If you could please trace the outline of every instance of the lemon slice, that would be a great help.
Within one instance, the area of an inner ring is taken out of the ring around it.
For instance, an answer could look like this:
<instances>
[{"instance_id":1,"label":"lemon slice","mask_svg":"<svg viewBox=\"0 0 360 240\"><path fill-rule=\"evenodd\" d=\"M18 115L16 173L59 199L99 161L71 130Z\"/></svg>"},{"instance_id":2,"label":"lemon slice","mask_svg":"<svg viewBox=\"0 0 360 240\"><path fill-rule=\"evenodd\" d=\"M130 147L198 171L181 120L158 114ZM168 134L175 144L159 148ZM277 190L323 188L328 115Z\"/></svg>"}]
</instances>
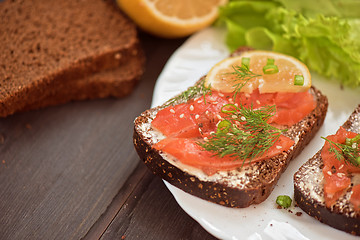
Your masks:
<instances>
[{"instance_id":1,"label":"lemon slice","mask_svg":"<svg viewBox=\"0 0 360 240\"><path fill-rule=\"evenodd\" d=\"M252 78L241 88L240 92L249 92L249 93L258 88L260 93L287 92L300 92L307 91L311 86L311 76L307 66L300 61L290 56L274 52L266 51L247 51L238 56L227 58L216 64L208 73L205 80L205 86L210 87L214 90L222 92L234 92L236 88L235 85L245 81L234 74L236 66L242 66L242 62L247 61L248 68L254 75L261 75ZM278 71L271 69L274 64Z\"/></svg>"},{"instance_id":2,"label":"lemon slice","mask_svg":"<svg viewBox=\"0 0 360 240\"><path fill-rule=\"evenodd\" d=\"M218 7L225 4L228 0L148 0L117 0L117 2L120 7L140 28L157 36L169 38L181 37L189 35L211 24L218 17Z\"/></svg>"}]
</instances>

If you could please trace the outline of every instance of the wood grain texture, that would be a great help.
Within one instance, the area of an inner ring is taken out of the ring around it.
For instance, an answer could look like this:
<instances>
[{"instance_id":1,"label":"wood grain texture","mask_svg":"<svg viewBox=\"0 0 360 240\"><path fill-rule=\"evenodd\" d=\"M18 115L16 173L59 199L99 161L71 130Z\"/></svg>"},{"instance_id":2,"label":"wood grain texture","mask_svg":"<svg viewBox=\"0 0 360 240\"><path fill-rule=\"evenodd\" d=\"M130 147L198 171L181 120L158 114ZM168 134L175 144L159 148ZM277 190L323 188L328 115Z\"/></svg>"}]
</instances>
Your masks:
<instances>
[{"instance_id":1,"label":"wood grain texture","mask_svg":"<svg viewBox=\"0 0 360 240\"><path fill-rule=\"evenodd\" d=\"M105 211L139 162L134 150L132 140L133 120L137 115L150 106L154 84L168 58L184 39L172 40L158 39L142 33L140 37L144 47L147 60L146 71L135 91L129 97L122 99L109 99L77 102L30 112L17 114L0 120L0 239L79 239L84 236Z\"/></svg>"},{"instance_id":2,"label":"wood grain texture","mask_svg":"<svg viewBox=\"0 0 360 240\"><path fill-rule=\"evenodd\" d=\"M196 222L181 209L173 197L160 178L153 175L147 168L141 181L134 190L120 210L111 224L104 233L101 240L124 239L146 239L150 240L165 239L173 240L188 239L208 239L210 240L217 239L208 233ZM146 168L144 164L140 163L137 171L143 171L142 169Z\"/></svg>"}]
</instances>

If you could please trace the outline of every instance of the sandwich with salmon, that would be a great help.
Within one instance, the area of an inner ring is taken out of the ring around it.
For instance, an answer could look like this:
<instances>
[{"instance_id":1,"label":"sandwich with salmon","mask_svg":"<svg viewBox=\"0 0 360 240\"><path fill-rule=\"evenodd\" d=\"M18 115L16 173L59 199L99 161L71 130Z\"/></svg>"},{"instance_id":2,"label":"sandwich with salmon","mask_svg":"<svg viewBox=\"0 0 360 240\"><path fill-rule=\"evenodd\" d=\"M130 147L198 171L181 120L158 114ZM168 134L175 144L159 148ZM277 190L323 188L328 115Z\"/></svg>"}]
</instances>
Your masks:
<instances>
[{"instance_id":1,"label":"sandwich with salmon","mask_svg":"<svg viewBox=\"0 0 360 240\"><path fill-rule=\"evenodd\" d=\"M302 209L308 214L318 220L334 228L356 235L360 235L360 104L350 116L346 122L332 135L322 138L325 140L323 148L319 151L301 167L294 175L294 197L297 204Z\"/></svg>"},{"instance_id":2,"label":"sandwich with salmon","mask_svg":"<svg viewBox=\"0 0 360 240\"><path fill-rule=\"evenodd\" d=\"M327 98L321 92L311 85L311 77L306 65L289 56L273 52L252 50L246 47L242 47L217 64L193 86L160 106L147 110L135 119L133 141L138 154L153 173L186 192L214 203L229 207L240 208L263 202L270 194L291 160L295 158L310 141L323 123L327 111L328 103Z\"/></svg>"}]
</instances>

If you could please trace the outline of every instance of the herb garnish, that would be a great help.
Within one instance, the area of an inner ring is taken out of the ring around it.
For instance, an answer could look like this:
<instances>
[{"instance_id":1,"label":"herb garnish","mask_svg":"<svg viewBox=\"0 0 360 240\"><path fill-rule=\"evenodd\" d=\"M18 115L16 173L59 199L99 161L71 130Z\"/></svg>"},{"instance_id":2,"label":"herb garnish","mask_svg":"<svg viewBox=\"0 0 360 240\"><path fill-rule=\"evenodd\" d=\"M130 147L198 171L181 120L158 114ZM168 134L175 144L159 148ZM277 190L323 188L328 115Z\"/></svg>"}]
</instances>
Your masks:
<instances>
[{"instance_id":1,"label":"herb garnish","mask_svg":"<svg viewBox=\"0 0 360 240\"><path fill-rule=\"evenodd\" d=\"M260 109L246 108L243 105L237 106L233 104L227 104L222 107L221 112L225 115L224 120L219 123L217 132L210 135L207 141L198 144L207 151L213 152L215 156L223 157L227 155L238 159L242 159L244 164L247 159L251 162L252 159L266 152L279 138L281 133L286 130L281 130L274 127L267 123L268 119L275 113L275 105L267 106Z\"/></svg>"},{"instance_id":2,"label":"herb garnish","mask_svg":"<svg viewBox=\"0 0 360 240\"><path fill-rule=\"evenodd\" d=\"M336 159L345 161L345 163L349 163L357 167L360 167L360 134L359 134L353 138L347 138L345 144L337 143L329 139L322 137L320 137L328 142L330 146L329 151L335 154Z\"/></svg>"},{"instance_id":3,"label":"herb garnish","mask_svg":"<svg viewBox=\"0 0 360 240\"><path fill-rule=\"evenodd\" d=\"M285 208L289 208L291 206L292 200L288 195L279 195L276 199L276 203L280 206Z\"/></svg>"},{"instance_id":4,"label":"herb garnish","mask_svg":"<svg viewBox=\"0 0 360 240\"><path fill-rule=\"evenodd\" d=\"M205 86L205 78L204 78L195 85L190 87L185 91L178 95L173 98L172 98L165 103L165 107L166 107L174 103L180 102L184 102L196 97L200 95L201 93L204 97L205 104L206 102L205 96L207 93L211 93L211 88L210 86L208 87Z\"/></svg>"},{"instance_id":5,"label":"herb garnish","mask_svg":"<svg viewBox=\"0 0 360 240\"><path fill-rule=\"evenodd\" d=\"M233 98L235 101L236 96L247 83L247 82L253 78L261 76L261 75L251 72L248 65L246 64L242 64L242 66L233 66L233 68L234 72L229 73L232 74L233 74L237 77L235 81L241 80L239 82L233 85L234 90L234 94Z\"/></svg>"}]
</instances>

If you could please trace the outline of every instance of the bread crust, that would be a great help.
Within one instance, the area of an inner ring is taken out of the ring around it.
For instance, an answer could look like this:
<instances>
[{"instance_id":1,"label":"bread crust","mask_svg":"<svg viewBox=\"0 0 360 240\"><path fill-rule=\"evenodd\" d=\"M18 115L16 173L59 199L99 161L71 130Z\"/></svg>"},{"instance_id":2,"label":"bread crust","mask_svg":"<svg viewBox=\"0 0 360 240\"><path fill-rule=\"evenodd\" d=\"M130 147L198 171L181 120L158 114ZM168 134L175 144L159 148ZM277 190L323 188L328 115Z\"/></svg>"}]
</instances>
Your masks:
<instances>
[{"instance_id":1,"label":"bread crust","mask_svg":"<svg viewBox=\"0 0 360 240\"><path fill-rule=\"evenodd\" d=\"M349 201L344 199L345 205L340 201L331 208L326 207L323 197L323 175L322 171L323 165L323 161L321 157L321 149L316 154L303 165L294 175L294 199L297 205L309 215L323 223L335 228L349 233L355 235L360 235L360 213L356 213L349 206ZM343 125L344 129L360 133L360 104L350 116L348 120ZM312 187L312 191L308 191L306 185L317 185ZM309 179L306 175L310 175L313 177Z\"/></svg>"},{"instance_id":2,"label":"bread crust","mask_svg":"<svg viewBox=\"0 0 360 240\"><path fill-rule=\"evenodd\" d=\"M293 148L274 157L250 165L250 166L240 170L228 171L228 175L229 179L215 181L203 179L197 175L184 171L167 160L165 154L153 148L154 140L149 132L152 131L150 123L155 116L158 110L165 106L153 108L142 113L135 121L133 140L135 148L139 156L153 173L159 176L173 185L191 194L214 203L229 207L240 208L247 207L252 204L257 204L262 202L269 196L276 184L280 176L285 170L291 160L295 158L310 141L322 125L327 111L328 103L327 98L316 88L312 87L311 91L317 103L316 108L307 116L303 120L289 128L286 134L290 138L294 139L296 143ZM243 173L244 183L236 186L229 183L231 177L238 173Z\"/></svg>"}]
</instances>

